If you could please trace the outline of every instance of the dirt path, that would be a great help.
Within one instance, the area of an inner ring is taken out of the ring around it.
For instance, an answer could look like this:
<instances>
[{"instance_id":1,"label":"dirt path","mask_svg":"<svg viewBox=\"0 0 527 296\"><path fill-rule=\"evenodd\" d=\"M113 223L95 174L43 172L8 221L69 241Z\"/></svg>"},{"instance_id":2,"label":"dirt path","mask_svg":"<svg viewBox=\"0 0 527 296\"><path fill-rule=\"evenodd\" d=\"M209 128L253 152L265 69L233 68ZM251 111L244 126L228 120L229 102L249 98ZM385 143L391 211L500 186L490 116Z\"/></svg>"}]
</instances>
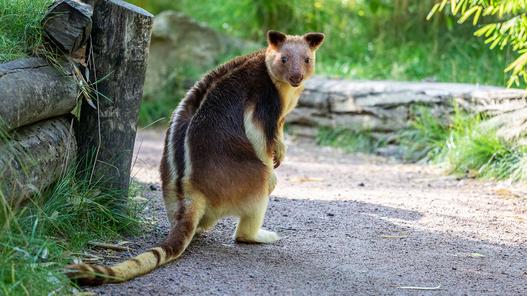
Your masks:
<instances>
[{"instance_id":1,"label":"dirt path","mask_svg":"<svg viewBox=\"0 0 527 296\"><path fill-rule=\"evenodd\" d=\"M303 141L290 142L286 160L277 172L279 183L272 196L264 227L278 232L284 238L274 245L242 245L233 243L234 219L224 219L213 231L196 238L182 258L145 276L124 284L104 286L91 290L101 295L527 295L527 195L521 188L503 189L496 183L456 179L442 175L439 170L428 166L403 164L377 157L351 155ZM136 179L148 186L158 183L157 167L162 149L162 133L153 131L139 133L138 139L139 155L134 169ZM153 230L134 240L134 253L144 249L162 238L169 232L159 192L148 189L146 197L156 200L148 211L159 221ZM413 286L435 290L408 289Z\"/></svg>"}]
</instances>

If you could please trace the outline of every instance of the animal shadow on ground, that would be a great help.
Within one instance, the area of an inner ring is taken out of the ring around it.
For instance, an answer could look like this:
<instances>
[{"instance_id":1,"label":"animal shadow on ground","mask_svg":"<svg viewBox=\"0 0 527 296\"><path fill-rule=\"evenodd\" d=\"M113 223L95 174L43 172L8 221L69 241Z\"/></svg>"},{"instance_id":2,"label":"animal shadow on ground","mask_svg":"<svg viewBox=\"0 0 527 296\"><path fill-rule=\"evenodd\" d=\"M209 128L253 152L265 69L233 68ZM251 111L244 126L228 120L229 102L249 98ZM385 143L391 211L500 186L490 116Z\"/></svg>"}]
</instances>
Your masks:
<instances>
[{"instance_id":1,"label":"animal shadow on ground","mask_svg":"<svg viewBox=\"0 0 527 296\"><path fill-rule=\"evenodd\" d=\"M277 231L283 238L276 243L269 245L250 245L234 243L232 237L236 220L232 218L224 219L211 231L196 237L181 258L146 275L125 283L88 288L98 295L483 295L527 295L527 267L525 263L527 252L525 247L495 244L481 240L462 237L453 233L442 233L428 230L418 224L424 215L415 211L350 200L326 201L311 199L290 199L272 196L264 225L266 229ZM146 191L152 202L145 210L145 214L159 221L141 236L129 239L132 243L133 254L137 254L163 239L169 230L159 191ZM121 260L114 258L104 262L109 264ZM124 258L132 254L122 253L117 257Z\"/></svg>"}]
</instances>

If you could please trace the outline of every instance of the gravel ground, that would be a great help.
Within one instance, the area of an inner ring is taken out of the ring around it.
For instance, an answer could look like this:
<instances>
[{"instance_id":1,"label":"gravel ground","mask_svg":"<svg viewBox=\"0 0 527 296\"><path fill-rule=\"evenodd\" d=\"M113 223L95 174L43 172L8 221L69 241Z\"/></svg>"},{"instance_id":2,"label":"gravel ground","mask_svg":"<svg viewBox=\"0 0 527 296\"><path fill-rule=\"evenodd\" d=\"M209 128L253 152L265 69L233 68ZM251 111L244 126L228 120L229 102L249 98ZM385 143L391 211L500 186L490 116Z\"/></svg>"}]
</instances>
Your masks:
<instances>
[{"instance_id":1,"label":"gravel ground","mask_svg":"<svg viewBox=\"0 0 527 296\"><path fill-rule=\"evenodd\" d=\"M440 169L424 165L405 164L379 157L346 154L336 149L318 147L308 140L289 140L289 150L285 161L277 171L279 184L272 196L264 227L278 232L283 238L273 245L252 245L234 244L232 237L235 225L235 219L225 219L213 230L196 238L180 259L149 274L126 283L86 289L98 295L527 295L527 192L524 187L472 180L460 180L442 174ZM140 237L131 238L132 253L136 254L163 239L169 230L161 200L157 167L161 155L163 135L161 131L139 132L136 150L137 159L134 165L135 179L145 185L145 197L153 200L145 212L154 220L153 226ZM106 258L107 263L115 262L116 258ZM113 257L125 257L130 254L122 253Z\"/></svg>"}]
</instances>

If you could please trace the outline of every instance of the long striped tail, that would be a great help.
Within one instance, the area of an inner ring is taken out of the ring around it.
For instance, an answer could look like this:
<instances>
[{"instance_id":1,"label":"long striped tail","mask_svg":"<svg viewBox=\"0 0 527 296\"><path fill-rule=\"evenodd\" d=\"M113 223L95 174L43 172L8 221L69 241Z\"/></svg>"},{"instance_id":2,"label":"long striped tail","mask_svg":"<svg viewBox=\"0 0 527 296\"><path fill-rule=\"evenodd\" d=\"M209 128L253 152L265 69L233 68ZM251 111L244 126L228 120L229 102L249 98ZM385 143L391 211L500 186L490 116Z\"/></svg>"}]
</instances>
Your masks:
<instances>
[{"instance_id":1,"label":"long striped tail","mask_svg":"<svg viewBox=\"0 0 527 296\"><path fill-rule=\"evenodd\" d=\"M176 223L170 232L166 240L158 246L146 251L139 255L133 258L109 267L96 265L82 264L66 265L66 275L71 279L81 285L100 285L106 283L115 283L124 282L139 276L150 272L160 266L170 262L178 258L188 246L194 235L201 215L199 210L194 207L188 209Z\"/></svg>"}]
</instances>

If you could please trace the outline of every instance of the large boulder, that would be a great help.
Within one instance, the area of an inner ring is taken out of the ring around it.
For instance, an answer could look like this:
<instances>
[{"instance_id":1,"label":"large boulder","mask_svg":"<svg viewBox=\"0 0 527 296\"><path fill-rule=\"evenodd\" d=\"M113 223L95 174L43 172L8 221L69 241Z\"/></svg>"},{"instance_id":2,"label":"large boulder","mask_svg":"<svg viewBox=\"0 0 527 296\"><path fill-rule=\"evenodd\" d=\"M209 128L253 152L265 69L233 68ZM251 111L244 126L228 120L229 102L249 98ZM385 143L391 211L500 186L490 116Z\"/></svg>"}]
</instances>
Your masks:
<instances>
[{"instance_id":1,"label":"large boulder","mask_svg":"<svg viewBox=\"0 0 527 296\"><path fill-rule=\"evenodd\" d=\"M177 78L187 79L192 77L174 77L179 76L191 76L203 73L217 65L223 58L256 49L259 45L224 35L203 24L197 22L190 17L179 12L171 11L165 11L155 17L154 22L144 89L144 97L149 98L154 98Z\"/></svg>"}]
</instances>

